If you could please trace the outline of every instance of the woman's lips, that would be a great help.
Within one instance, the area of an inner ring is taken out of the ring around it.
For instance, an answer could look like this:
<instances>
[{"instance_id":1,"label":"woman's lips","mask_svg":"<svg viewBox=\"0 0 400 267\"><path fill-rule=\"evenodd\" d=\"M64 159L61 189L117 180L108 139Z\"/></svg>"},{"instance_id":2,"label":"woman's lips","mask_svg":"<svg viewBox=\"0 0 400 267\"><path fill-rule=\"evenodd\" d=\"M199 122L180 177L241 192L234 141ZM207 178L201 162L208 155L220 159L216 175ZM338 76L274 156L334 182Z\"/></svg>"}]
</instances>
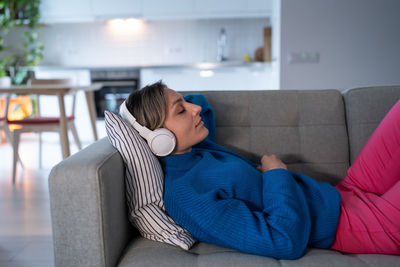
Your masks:
<instances>
[{"instance_id":1,"label":"woman's lips","mask_svg":"<svg viewBox=\"0 0 400 267\"><path fill-rule=\"evenodd\" d=\"M198 127L204 125L204 123L201 119L196 125L195 127Z\"/></svg>"}]
</instances>

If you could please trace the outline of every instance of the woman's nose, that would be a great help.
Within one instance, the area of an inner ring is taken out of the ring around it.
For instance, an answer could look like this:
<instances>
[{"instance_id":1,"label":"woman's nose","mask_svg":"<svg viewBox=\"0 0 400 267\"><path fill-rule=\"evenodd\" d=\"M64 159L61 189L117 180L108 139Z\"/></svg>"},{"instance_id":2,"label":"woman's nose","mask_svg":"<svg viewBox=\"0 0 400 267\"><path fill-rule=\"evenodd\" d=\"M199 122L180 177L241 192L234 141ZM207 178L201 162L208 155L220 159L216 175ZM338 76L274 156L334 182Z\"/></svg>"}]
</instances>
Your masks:
<instances>
[{"instance_id":1,"label":"woman's nose","mask_svg":"<svg viewBox=\"0 0 400 267\"><path fill-rule=\"evenodd\" d=\"M193 115L195 115L195 116L199 114L200 113L202 109L201 106L193 104L190 103L192 110Z\"/></svg>"}]
</instances>

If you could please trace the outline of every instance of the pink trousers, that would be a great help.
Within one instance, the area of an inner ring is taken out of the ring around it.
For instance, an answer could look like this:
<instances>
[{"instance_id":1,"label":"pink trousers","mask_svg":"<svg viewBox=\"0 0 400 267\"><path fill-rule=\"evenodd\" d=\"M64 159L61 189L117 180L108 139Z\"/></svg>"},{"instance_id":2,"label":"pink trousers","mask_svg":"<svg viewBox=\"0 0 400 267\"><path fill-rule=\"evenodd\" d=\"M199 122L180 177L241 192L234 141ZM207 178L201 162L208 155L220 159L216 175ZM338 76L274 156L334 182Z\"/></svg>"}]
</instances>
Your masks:
<instances>
[{"instance_id":1,"label":"pink trousers","mask_svg":"<svg viewBox=\"0 0 400 267\"><path fill-rule=\"evenodd\" d=\"M341 206L341 211L335 240L331 248L339 251L351 253L364 253L395 254L400 255L400 100L392 108L374 132L349 169L344 179L336 187L342 197Z\"/></svg>"}]
</instances>

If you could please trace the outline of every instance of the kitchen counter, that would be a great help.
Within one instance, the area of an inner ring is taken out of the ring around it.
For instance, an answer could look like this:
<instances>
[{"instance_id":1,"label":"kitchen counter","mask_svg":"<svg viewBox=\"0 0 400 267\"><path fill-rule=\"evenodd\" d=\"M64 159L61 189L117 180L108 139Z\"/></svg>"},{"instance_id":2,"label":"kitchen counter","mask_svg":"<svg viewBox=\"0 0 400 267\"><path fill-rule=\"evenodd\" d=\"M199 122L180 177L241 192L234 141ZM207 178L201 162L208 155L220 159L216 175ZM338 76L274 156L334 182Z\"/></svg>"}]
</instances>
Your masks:
<instances>
[{"instance_id":1,"label":"kitchen counter","mask_svg":"<svg viewBox=\"0 0 400 267\"><path fill-rule=\"evenodd\" d=\"M139 88L157 81L162 80L170 87L180 91L187 90L254 90L279 89L279 66L278 62L247 62L239 60L230 60L232 61L191 63L163 64L124 65L114 66L105 65L77 66L39 66L32 69L38 77L44 79L48 78L61 77L69 78L78 84L86 84L93 81L137 79Z\"/></svg>"},{"instance_id":2,"label":"kitchen counter","mask_svg":"<svg viewBox=\"0 0 400 267\"><path fill-rule=\"evenodd\" d=\"M112 69L118 70L119 69L132 69L136 70L145 69L178 68L201 69L216 69L230 67L267 67L272 65L274 63L268 62L248 62L239 60L235 61L231 61L213 62L189 63L165 64L152 64L130 65L117 65L119 66L105 65L104 66L98 65L78 66L48 65L38 66L30 68L34 71L37 70L51 70L55 69L62 70L87 69L91 70Z\"/></svg>"},{"instance_id":3,"label":"kitchen counter","mask_svg":"<svg viewBox=\"0 0 400 267\"><path fill-rule=\"evenodd\" d=\"M234 90L254 90L279 89L279 70L277 62L268 63L264 62L227 61L218 63L205 63L181 65L176 65L152 67L144 68L140 70L140 88L156 81L161 80L174 89L180 91Z\"/></svg>"}]
</instances>

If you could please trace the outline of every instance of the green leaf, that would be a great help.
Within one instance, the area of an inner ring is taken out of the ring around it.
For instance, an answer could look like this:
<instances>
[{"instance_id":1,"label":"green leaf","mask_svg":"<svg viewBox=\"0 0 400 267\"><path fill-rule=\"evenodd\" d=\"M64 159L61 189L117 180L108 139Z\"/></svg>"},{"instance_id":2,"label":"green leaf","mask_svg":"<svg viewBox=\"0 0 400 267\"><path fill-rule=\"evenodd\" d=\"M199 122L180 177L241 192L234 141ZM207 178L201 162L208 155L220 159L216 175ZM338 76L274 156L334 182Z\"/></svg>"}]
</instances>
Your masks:
<instances>
[{"instance_id":1,"label":"green leaf","mask_svg":"<svg viewBox=\"0 0 400 267\"><path fill-rule=\"evenodd\" d=\"M13 54L9 54L5 56L0 62L0 68L5 68L6 64L15 56Z\"/></svg>"},{"instance_id":2,"label":"green leaf","mask_svg":"<svg viewBox=\"0 0 400 267\"><path fill-rule=\"evenodd\" d=\"M17 85L21 84L27 76L27 70L20 70L14 75L13 79L13 83Z\"/></svg>"},{"instance_id":3,"label":"green leaf","mask_svg":"<svg viewBox=\"0 0 400 267\"><path fill-rule=\"evenodd\" d=\"M11 73L15 73L12 78L14 84L19 84L24 81L27 76L26 66L30 66L39 65L43 57L44 47L43 43L39 41L39 35L37 31L40 27L39 21L40 17L40 0L0 0L0 52L3 57L0 57L0 75L7 75L7 69L13 68L12 69ZM28 28L22 32L23 41L11 46L4 46L4 37L6 37L10 30L27 26ZM9 51L22 51L15 54L11 57L5 58L3 54L10 54ZM7 12L3 11L7 8Z\"/></svg>"}]
</instances>

